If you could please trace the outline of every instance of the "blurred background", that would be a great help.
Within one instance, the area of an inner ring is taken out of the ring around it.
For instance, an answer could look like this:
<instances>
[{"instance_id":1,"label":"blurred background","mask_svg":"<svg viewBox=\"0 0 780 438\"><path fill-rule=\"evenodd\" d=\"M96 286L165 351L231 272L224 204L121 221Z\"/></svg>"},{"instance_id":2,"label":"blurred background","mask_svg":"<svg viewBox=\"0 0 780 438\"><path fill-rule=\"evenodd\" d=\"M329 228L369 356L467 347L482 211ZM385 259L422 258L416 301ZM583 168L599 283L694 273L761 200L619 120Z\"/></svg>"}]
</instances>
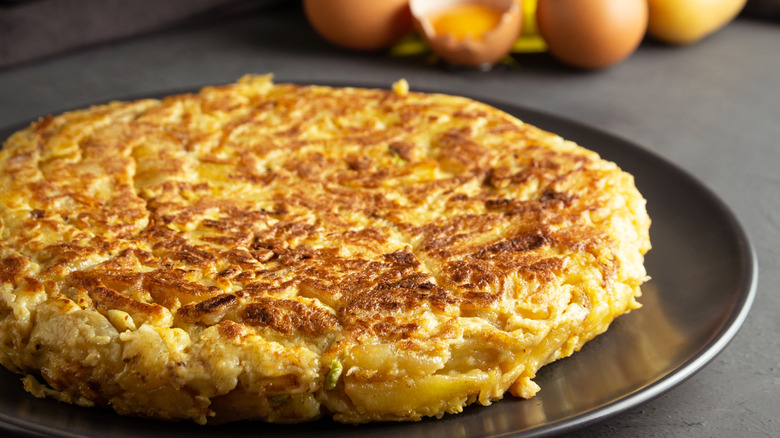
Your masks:
<instances>
[{"instance_id":1,"label":"blurred background","mask_svg":"<svg viewBox=\"0 0 780 438\"><path fill-rule=\"evenodd\" d=\"M0 68L7 68L74 50L184 26L201 26L280 8L299 9L304 16L302 2L290 0L102 0L0 0ZM780 20L780 0L748 0L739 14L754 19L774 21ZM727 9L744 4L746 0L720 0L712 1L690 0L653 0L657 3L691 3L704 10L723 7ZM536 0L517 2L525 4L524 12L535 9ZM535 47L520 47L515 50L533 51ZM723 25L733 17L722 17ZM313 0L313 4L329 2L321 0ZM339 1L343 3L354 9L350 2ZM526 16L526 28L530 27ZM422 1L417 3L438 3Z\"/></svg>"}]
</instances>

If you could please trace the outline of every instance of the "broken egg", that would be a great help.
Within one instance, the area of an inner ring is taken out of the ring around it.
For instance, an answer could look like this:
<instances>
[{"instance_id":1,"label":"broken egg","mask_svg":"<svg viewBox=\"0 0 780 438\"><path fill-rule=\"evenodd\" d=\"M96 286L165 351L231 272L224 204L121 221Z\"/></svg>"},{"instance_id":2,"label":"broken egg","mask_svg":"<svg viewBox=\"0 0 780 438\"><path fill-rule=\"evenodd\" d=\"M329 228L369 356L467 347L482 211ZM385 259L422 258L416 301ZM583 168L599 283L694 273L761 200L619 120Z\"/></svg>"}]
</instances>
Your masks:
<instances>
[{"instance_id":1,"label":"broken egg","mask_svg":"<svg viewBox=\"0 0 780 438\"><path fill-rule=\"evenodd\" d=\"M510 52L520 32L522 19L521 7L514 0L410 0L409 5L415 27L426 41L432 50L444 60L455 65L484 68L488 67L499 61Z\"/></svg>"}]
</instances>

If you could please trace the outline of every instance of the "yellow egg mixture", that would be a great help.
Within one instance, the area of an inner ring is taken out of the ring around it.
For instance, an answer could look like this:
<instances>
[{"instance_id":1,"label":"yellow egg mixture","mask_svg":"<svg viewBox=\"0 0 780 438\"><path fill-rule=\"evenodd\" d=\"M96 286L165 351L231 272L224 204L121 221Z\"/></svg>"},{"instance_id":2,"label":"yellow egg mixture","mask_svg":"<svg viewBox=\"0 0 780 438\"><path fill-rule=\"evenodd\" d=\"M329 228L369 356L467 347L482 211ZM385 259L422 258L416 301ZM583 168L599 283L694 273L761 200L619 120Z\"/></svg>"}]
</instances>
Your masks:
<instances>
[{"instance_id":1,"label":"yellow egg mixture","mask_svg":"<svg viewBox=\"0 0 780 438\"><path fill-rule=\"evenodd\" d=\"M23 376L28 392L86 406L102 405L126 415L216 423L245 419L290 422L329 416L343 423L414 419L460 412L469 403L491 404L506 394L531 398L540 388L532 381L541 366L572 353L607 328L614 318L634 308L646 275L642 256L650 247L645 203L630 175L594 153L482 103L461 97L411 92L402 81L391 91L272 83L270 76L247 76L236 83L165 98L111 103L41 119L7 139L0 154L0 364Z\"/></svg>"}]
</instances>

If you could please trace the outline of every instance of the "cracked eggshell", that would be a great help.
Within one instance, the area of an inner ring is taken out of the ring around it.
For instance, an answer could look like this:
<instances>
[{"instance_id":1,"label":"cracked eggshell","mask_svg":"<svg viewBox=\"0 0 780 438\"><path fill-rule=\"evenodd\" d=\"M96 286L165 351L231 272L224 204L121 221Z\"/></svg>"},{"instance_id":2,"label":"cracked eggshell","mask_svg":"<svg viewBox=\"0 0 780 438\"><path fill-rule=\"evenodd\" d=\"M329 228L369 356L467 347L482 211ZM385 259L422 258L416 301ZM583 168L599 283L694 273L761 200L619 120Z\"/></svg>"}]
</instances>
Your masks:
<instances>
[{"instance_id":1,"label":"cracked eggshell","mask_svg":"<svg viewBox=\"0 0 780 438\"><path fill-rule=\"evenodd\" d=\"M522 11L516 0L410 0L409 4L415 28L427 42L431 49L447 62L457 65L473 67L485 67L496 63L509 53L520 33L522 20ZM503 14L496 27L488 31L480 38L467 38L461 41L450 34L436 35L431 21L431 17L463 3L485 5Z\"/></svg>"}]
</instances>

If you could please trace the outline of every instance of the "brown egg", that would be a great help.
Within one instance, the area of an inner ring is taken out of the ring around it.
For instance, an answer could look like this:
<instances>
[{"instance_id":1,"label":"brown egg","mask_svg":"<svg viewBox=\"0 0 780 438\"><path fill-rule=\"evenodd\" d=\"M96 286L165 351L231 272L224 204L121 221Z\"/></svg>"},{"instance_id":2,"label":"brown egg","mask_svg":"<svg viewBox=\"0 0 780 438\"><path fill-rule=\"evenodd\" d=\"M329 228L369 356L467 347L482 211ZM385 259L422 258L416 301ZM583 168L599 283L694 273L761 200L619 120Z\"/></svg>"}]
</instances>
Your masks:
<instances>
[{"instance_id":1,"label":"brown egg","mask_svg":"<svg viewBox=\"0 0 780 438\"><path fill-rule=\"evenodd\" d=\"M633 53L641 42L646 32L648 20L648 11L647 0L539 0L537 7L537 20L539 31L547 44L550 52L555 58L569 65L584 69L595 69L607 67L621 61Z\"/></svg>"},{"instance_id":2,"label":"brown egg","mask_svg":"<svg viewBox=\"0 0 780 438\"><path fill-rule=\"evenodd\" d=\"M412 30L412 25L408 5L408 0L304 0L303 4L306 15L313 28L323 37L332 43L349 49L369 51L388 48Z\"/></svg>"},{"instance_id":3,"label":"brown egg","mask_svg":"<svg viewBox=\"0 0 780 438\"><path fill-rule=\"evenodd\" d=\"M452 64L473 67L485 67L496 63L509 53L520 32L521 24L521 9L515 0L410 0L410 7L415 27L427 42L433 51Z\"/></svg>"}]
</instances>

